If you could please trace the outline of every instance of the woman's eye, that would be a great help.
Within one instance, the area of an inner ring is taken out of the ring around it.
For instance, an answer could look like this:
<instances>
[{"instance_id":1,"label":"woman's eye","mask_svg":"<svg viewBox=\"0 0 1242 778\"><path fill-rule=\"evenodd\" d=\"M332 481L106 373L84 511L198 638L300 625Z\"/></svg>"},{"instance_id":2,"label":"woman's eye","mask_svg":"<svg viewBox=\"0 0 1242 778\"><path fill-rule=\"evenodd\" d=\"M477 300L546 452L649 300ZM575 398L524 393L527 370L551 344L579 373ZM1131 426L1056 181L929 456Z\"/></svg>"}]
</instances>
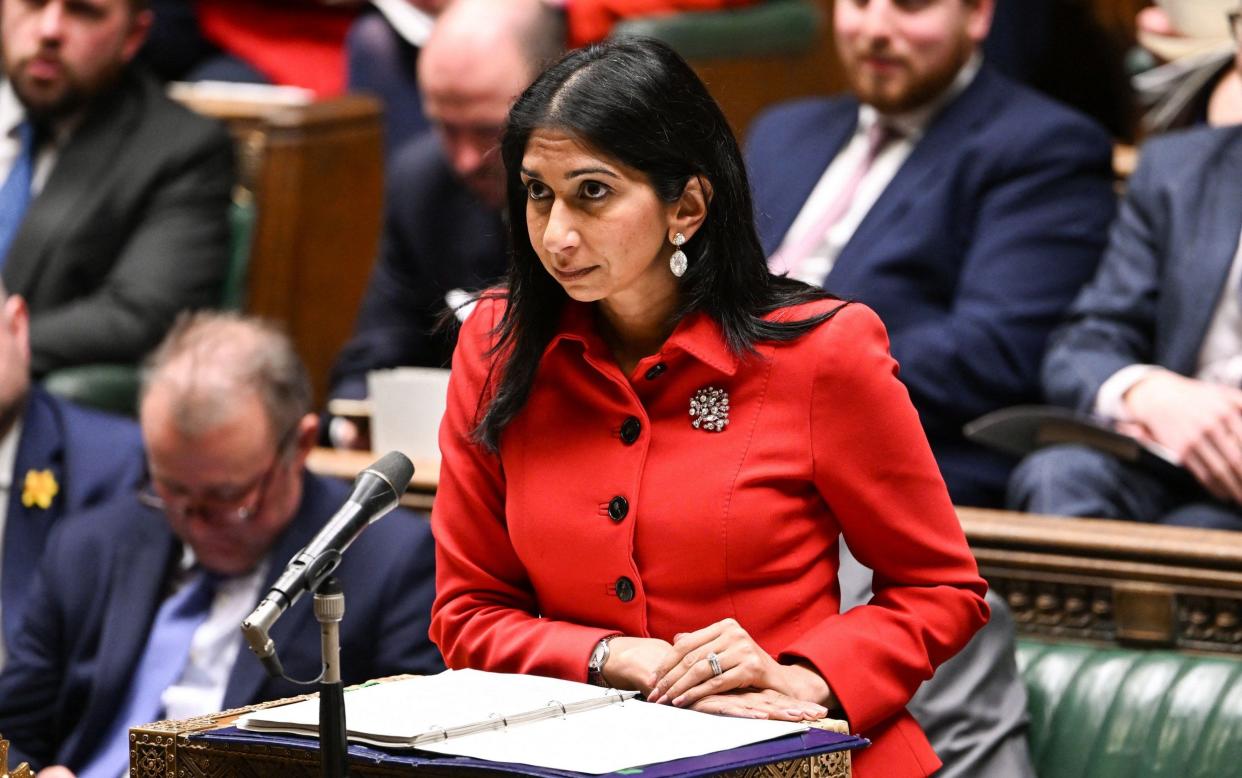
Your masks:
<instances>
[{"instance_id":1,"label":"woman's eye","mask_svg":"<svg viewBox=\"0 0 1242 778\"><path fill-rule=\"evenodd\" d=\"M529 200L541 200L547 198L549 195L548 187L537 181L532 180L526 183L526 188Z\"/></svg>"},{"instance_id":2,"label":"woman's eye","mask_svg":"<svg viewBox=\"0 0 1242 778\"><path fill-rule=\"evenodd\" d=\"M602 199L609 193L609 188L605 185L596 181L588 181L583 183L580 189L580 195L584 198L590 200L597 200Z\"/></svg>"}]
</instances>

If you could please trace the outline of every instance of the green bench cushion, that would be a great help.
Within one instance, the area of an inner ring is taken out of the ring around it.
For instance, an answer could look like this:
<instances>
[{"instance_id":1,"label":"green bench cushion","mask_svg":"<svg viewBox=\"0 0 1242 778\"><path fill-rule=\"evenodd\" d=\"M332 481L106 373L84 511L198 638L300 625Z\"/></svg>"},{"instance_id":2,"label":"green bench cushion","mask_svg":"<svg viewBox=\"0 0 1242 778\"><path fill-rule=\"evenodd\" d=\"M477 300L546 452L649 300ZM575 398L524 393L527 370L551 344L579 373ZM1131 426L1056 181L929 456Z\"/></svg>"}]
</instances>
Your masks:
<instances>
[{"instance_id":1,"label":"green bench cushion","mask_svg":"<svg viewBox=\"0 0 1242 778\"><path fill-rule=\"evenodd\" d=\"M809 53L816 43L824 20L823 12L815 0L769 0L752 7L717 11L674 13L632 18L619 23L613 27L612 37L641 36L656 38L668 44L686 59L695 60L795 56Z\"/></svg>"},{"instance_id":2,"label":"green bench cushion","mask_svg":"<svg viewBox=\"0 0 1242 778\"><path fill-rule=\"evenodd\" d=\"M1018 644L1018 664L1029 694L1031 756L1039 776L1063 778L1191 778L1242 775L1242 660L1167 651L1100 647L1069 643L1055 643L1023 638Z\"/></svg>"}]
</instances>

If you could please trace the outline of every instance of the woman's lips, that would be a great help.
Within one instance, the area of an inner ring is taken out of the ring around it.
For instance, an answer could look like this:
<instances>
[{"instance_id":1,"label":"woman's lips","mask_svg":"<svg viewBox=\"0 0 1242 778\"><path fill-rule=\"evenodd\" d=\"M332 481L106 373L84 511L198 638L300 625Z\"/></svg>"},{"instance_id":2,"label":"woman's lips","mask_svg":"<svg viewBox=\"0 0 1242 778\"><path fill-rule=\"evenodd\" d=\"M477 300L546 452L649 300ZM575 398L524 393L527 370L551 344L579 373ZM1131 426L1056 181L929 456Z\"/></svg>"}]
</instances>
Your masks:
<instances>
[{"instance_id":1,"label":"woman's lips","mask_svg":"<svg viewBox=\"0 0 1242 778\"><path fill-rule=\"evenodd\" d=\"M574 270L561 270L557 268L553 268L553 272L557 279L563 281L571 281L581 279L596 269L597 266L590 266L590 267Z\"/></svg>"}]
</instances>

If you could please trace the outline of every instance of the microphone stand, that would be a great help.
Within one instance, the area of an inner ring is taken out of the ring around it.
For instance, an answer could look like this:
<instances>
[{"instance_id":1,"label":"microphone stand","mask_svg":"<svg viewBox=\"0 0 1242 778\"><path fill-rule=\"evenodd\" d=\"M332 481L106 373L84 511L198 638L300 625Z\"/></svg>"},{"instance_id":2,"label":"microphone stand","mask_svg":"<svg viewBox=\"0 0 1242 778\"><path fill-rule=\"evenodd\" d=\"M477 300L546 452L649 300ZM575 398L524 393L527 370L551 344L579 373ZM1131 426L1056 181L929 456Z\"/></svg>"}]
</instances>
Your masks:
<instances>
[{"instance_id":1,"label":"microphone stand","mask_svg":"<svg viewBox=\"0 0 1242 778\"><path fill-rule=\"evenodd\" d=\"M322 775L326 778L346 778L348 771L346 716L340 668L339 626L345 611L344 592L335 576L329 576L314 590L313 605L315 616L321 627L321 644L323 675L320 687L319 729Z\"/></svg>"}]
</instances>

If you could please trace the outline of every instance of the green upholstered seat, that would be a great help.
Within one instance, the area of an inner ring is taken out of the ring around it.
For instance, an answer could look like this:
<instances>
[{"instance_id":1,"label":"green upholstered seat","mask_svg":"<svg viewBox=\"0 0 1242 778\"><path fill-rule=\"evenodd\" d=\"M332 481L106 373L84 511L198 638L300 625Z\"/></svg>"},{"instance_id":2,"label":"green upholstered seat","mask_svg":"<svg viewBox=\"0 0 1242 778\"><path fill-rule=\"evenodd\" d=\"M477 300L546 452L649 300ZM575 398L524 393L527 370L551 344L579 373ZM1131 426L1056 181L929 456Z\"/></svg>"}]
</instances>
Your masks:
<instances>
[{"instance_id":1,"label":"green upholstered seat","mask_svg":"<svg viewBox=\"0 0 1242 778\"><path fill-rule=\"evenodd\" d=\"M138 367L127 364L108 364L100 363L74 366L52 371L43 378L43 385L49 392L79 404L122 415L135 415L136 401L138 390Z\"/></svg>"},{"instance_id":2,"label":"green upholstered seat","mask_svg":"<svg viewBox=\"0 0 1242 778\"><path fill-rule=\"evenodd\" d=\"M1025 638L1018 642L1018 663L1029 693L1031 755L1039 776L1063 778L1201 778L1242 775L1242 659L1153 650L1096 647L1079 644L1046 642Z\"/></svg>"},{"instance_id":3,"label":"green upholstered seat","mask_svg":"<svg viewBox=\"0 0 1242 778\"><path fill-rule=\"evenodd\" d=\"M138 365L105 363L74 366L53 371L44 377L43 384L48 391L77 403L109 412L127 415L136 415L139 374ZM229 213L231 229L231 255L223 286L220 307L226 310L241 310L244 304L253 231L256 217L253 201L244 191L234 202Z\"/></svg>"},{"instance_id":4,"label":"green upholstered seat","mask_svg":"<svg viewBox=\"0 0 1242 778\"><path fill-rule=\"evenodd\" d=\"M718 11L673 13L634 18L618 23L613 29L613 37L636 36L652 37L664 41L686 58L692 60L795 56L808 53L815 44L824 21L824 12L815 0L768 0L752 7Z\"/></svg>"}]
</instances>

